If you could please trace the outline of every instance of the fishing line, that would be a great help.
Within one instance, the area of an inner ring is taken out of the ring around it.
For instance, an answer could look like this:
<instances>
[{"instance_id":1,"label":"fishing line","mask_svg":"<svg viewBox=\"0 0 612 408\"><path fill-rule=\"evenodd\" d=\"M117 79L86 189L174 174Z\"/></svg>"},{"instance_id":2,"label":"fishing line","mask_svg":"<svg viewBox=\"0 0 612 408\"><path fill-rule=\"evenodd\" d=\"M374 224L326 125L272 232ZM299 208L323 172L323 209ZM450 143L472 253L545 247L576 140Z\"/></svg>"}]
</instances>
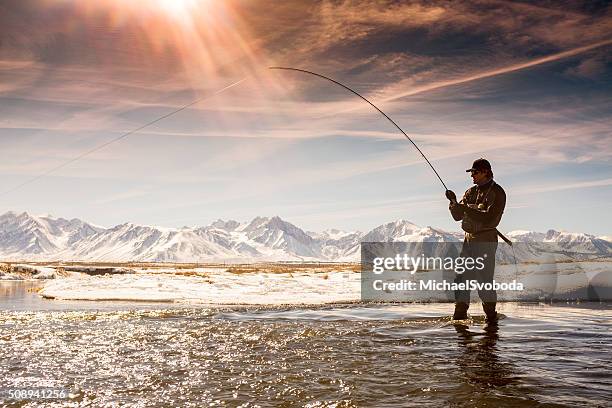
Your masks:
<instances>
[{"instance_id":1,"label":"fishing line","mask_svg":"<svg viewBox=\"0 0 612 408\"><path fill-rule=\"evenodd\" d=\"M359 93L347 86L329 77L310 71L301 69L286 67L274 66L268 68L272 70L284 70L301 72L322 78L338 85L351 92L366 102L374 108L396 127L412 144L425 160L439 180L442 184L445 190L449 190L446 185L432 164L414 141L406 134L402 128L378 107Z\"/></svg>"},{"instance_id":2,"label":"fishing line","mask_svg":"<svg viewBox=\"0 0 612 408\"><path fill-rule=\"evenodd\" d=\"M509 244L512 249L514 262L515 270L515 281L518 282L518 272L519 274L518 268L516 256L514 245L511 243Z\"/></svg>"},{"instance_id":3,"label":"fishing line","mask_svg":"<svg viewBox=\"0 0 612 408\"><path fill-rule=\"evenodd\" d=\"M101 144L70 159L54 167L11 188L0 193L0 197L15 191L73 163L116 142L160 121L169 117L205 100L213 97L245 81L249 77L247 76L213 93L198 99L153 120L137 128L124 133L117 137Z\"/></svg>"}]
</instances>

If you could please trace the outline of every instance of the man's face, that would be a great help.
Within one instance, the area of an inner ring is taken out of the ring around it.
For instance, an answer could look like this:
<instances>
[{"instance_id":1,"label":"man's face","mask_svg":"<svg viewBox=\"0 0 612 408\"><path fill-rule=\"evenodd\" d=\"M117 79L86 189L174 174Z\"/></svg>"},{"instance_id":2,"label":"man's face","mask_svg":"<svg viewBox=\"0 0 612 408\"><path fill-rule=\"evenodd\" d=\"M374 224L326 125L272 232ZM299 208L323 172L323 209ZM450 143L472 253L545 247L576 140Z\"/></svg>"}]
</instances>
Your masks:
<instances>
[{"instance_id":1,"label":"man's face","mask_svg":"<svg viewBox=\"0 0 612 408\"><path fill-rule=\"evenodd\" d=\"M474 184L479 184L483 182L487 179L486 174L486 172L482 170L472 170L471 172L471 176Z\"/></svg>"}]
</instances>

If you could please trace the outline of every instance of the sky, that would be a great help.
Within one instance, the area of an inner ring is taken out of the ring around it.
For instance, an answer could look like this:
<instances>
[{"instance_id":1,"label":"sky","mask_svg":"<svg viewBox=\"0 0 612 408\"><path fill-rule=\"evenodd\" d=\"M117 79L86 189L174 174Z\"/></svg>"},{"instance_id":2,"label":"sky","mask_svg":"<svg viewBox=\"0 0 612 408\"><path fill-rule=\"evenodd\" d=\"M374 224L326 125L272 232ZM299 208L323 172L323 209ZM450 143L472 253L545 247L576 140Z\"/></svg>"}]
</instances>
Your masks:
<instances>
[{"instance_id":1,"label":"sky","mask_svg":"<svg viewBox=\"0 0 612 408\"><path fill-rule=\"evenodd\" d=\"M557 229L612 236L612 47L612 9L605 2L405 1L115 0L88 2L73 0L11 0L0 2L0 212L14 211L81 219L107 227L125 222L170 227L205 225L219 218L246 221L256 216L279 216L311 232L334 228L365 231L387 222L402 218L420 225L460 230L449 214L442 185L410 142L368 104L335 84L302 73L266 69L273 65L316 71L352 87L386 112L421 147L449 187L460 195L472 184L466 170L475 158L486 157L492 164L496 181L506 190L508 202L500 227L501 231ZM193 102L188 108L127 136L121 136Z\"/></svg>"}]
</instances>

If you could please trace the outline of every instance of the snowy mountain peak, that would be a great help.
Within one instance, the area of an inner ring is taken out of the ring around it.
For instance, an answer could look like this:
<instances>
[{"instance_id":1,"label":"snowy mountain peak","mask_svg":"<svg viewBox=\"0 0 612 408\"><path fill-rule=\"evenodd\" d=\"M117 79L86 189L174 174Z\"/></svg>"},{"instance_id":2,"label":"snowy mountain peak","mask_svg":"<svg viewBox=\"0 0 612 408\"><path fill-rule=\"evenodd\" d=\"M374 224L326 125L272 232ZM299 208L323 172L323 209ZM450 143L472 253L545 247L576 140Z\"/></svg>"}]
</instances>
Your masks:
<instances>
[{"instance_id":1,"label":"snowy mountain peak","mask_svg":"<svg viewBox=\"0 0 612 408\"><path fill-rule=\"evenodd\" d=\"M388 242L405 240L401 238L413 235L415 231L420 230L420 227L413 223L406 220L401 219L384 224L370 231L363 239L363 241L370 242Z\"/></svg>"},{"instance_id":2,"label":"snowy mountain peak","mask_svg":"<svg viewBox=\"0 0 612 408\"><path fill-rule=\"evenodd\" d=\"M586 242L596 238L592 235L581 233L574 233L562 231L558 231L550 229L546 234L545 240L554 241L562 241L571 242L569 241L578 242Z\"/></svg>"},{"instance_id":3,"label":"snowy mountain peak","mask_svg":"<svg viewBox=\"0 0 612 408\"><path fill-rule=\"evenodd\" d=\"M597 253L608 254L612 253L612 242L588 234L582 233L576 233L561 231L551 229L544 233L531 231L519 230L510 232L506 235L514 241L527 243L540 242L556 245L559 250L578 250L585 253Z\"/></svg>"},{"instance_id":4,"label":"snowy mountain peak","mask_svg":"<svg viewBox=\"0 0 612 408\"><path fill-rule=\"evenodd\" d=\"M542 241L546 238L547 234L532 231L520 230L516 230L506 234L508 238L514 241L519 242L535 242Z\"/></svg>"},{"instance_id":5,"label":"snowy mountain peak","mask_svg":"<svg viewBox=\"0 0 612 408\"><path fill-rule=\"evenodd\" d=\"M218 219L213 222L209 225L212 227L228 231L233 231L239 227L240 223L239 222L234 220L230 220L226 221L221 219Z\"/></svg>"},{"instance_id":6,"label":"snowy mountain peak","mask_svg":"<svg viewBox=\"0 0 612 408\"><path fill-rule=\"evenodd\" d=\"M346 231L332 228L325 230L320 233L312 232L308 232L308 234L314 237L330 240L339 240L356 234L359 235L363 235L357 231Z\"/></svg>"},{"instance_id":7,"label":"snowy mountain peak","mask_svg":"<svg viewBox=\"0 0 612 408\"><path fill-rule=\"evenodd\" d=\"M257 216L247 224L242 227L241 230L244 231L248 232L249 231L253 231L263 227L264 225L270 221L270 218Z\"/></svg>"},{"instance_id":8,"label":"snowy mountain peak","mask_svg":"<svg viewBox=\"0 0 612 408\"><path fill-rule=\"evenodd\" d=\"M18 213L10 211L0 216L0 253L42 254L57 251L78 241L93 235L100 231L98 228L77 219L67 220L62 218L44 217L39 217L31 215L26 212Z\"/></svg>"}]
</instances>

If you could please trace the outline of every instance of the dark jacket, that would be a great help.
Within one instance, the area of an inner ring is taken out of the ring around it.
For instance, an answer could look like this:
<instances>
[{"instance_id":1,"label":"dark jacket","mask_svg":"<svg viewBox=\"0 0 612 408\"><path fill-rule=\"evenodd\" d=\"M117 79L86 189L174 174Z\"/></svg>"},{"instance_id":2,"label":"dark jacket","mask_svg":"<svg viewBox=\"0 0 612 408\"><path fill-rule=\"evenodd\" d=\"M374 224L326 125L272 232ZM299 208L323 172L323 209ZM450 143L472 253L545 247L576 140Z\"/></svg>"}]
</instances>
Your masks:
<instances>
[{"instance_id":1,"label":"dark jacket","mask_svg":"<svg viewBox=\"0 0 612 408\"><path fill-rule=\"evenodd\" d=\"M466 216L481 224L481 229L489 230L481 233L471 234L466 230L466 239L470 235L477 235L484 234L494 236L496 241L496 233L491 231L499 225L506 203L506 194L502 187L490 179L489 182L481 186L476 185L469 188L465 193L459 204L451 204L449 208L455 221L462 221ZM481 209L468 207L468 203L476 207L480 204L483 204Z\"/></svg>"}]
</instances>

